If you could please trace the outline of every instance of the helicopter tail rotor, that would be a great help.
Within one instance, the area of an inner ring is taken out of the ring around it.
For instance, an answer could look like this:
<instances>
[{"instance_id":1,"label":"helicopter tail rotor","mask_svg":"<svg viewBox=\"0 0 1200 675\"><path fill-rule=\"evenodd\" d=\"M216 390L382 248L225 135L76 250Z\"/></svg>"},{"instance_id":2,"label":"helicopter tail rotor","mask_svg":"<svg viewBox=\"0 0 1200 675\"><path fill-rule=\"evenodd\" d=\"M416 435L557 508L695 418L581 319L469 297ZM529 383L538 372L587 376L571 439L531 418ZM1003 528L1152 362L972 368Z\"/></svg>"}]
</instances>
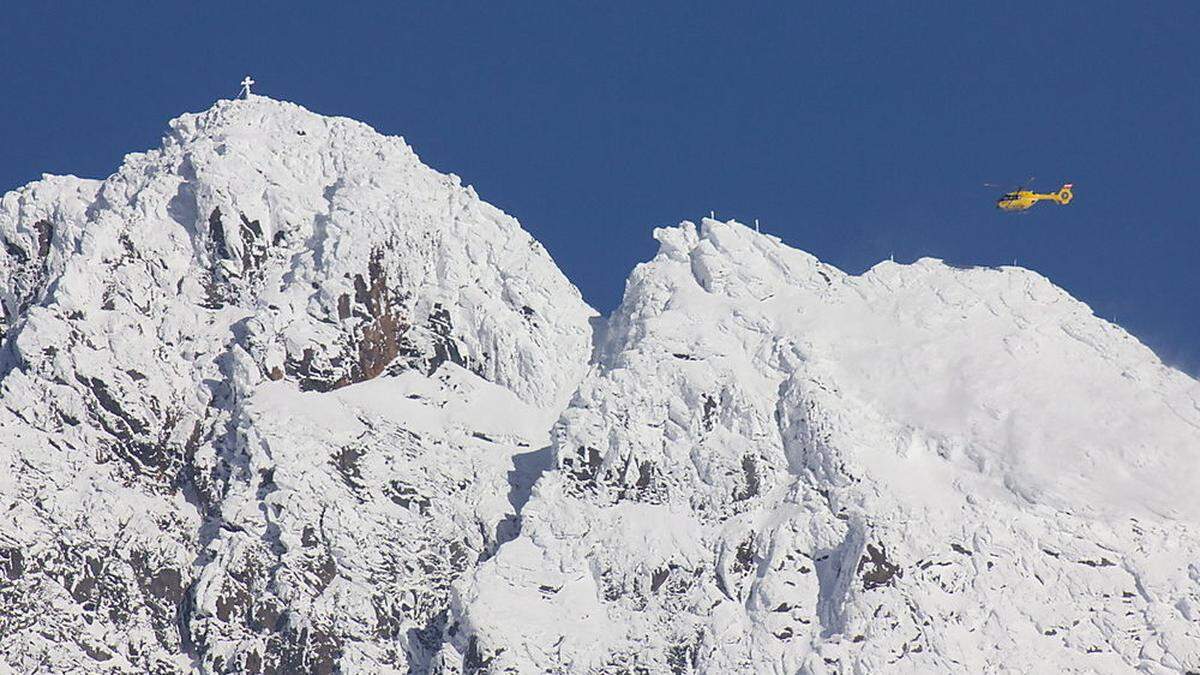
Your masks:
<instances>
[{"instance_id":1,"label":"helicopter tail rotor","mask_svg":"<svg viewBox=\"0 0 1200 675\"><path fill-rule=\"evenodd\" d=\"M1065 183L1057 194L1057 202L1061 205L1067 205L1073 198L1073 183Z\"/></svg>"}]
</instances>

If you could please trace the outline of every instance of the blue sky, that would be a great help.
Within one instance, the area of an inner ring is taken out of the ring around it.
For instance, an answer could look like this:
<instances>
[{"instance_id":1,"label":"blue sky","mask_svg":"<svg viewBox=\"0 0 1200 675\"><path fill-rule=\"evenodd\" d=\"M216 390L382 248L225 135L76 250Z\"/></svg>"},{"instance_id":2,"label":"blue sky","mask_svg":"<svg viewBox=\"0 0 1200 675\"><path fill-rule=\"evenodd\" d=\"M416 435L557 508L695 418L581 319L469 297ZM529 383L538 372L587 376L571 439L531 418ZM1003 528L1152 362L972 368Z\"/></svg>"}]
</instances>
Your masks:
<instances>
[{"instance_id":1,"label":"blue sky","mask_svg":"<svg viewBox=\"0 0 1200 675\"><path fill-rule=\"evenodd\" d=\"M403 135L432 167L457 173L541 240L591 303L606 312L617 305L628 270L654 254L649 228L707 214L761 221L764 229L849 271L858 272L891 255L901 262L929 254L959 264L1020 264L1038 270L1193 374L1200 372L1200 209L1195 200L1200 173L1200 3L813 3L421 3L138 3L56 2L6 6L0 35L0 189L12 189L47 172L104 177L117 167L124 153L156 146L169 118L235 94L242 75L253 73L260 93L297 102L317 112L356 117L384 132ZM987 182L1015 184L1032 175L1045 190L1069 179L1077 185L1075 203L1010 217L996 212Z\"/></svg>"}]
</instances>

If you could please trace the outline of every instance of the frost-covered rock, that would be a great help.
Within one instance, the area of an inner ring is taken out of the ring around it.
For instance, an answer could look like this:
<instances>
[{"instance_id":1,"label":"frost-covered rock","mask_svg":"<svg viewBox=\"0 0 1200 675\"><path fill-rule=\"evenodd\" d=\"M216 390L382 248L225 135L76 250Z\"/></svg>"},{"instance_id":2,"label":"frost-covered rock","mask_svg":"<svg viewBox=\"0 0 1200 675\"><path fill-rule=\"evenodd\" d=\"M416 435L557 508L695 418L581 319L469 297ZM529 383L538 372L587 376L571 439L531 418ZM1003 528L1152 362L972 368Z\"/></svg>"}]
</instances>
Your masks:
<instances>
[{"instance_id":1,"label":"frost-covered rock","mask_svg":"<svg viewBox=\"0 0 1200 675\"><path fill-rule=\"evenodd\" d=\"M0 204L0 296L4 320L0 420L0 566L0 653L16 669L280 672L420 668L440 646L449 583L513 532L519 494L509 483L538 467L546 431L587 367L593 313L535 240L455 177L430 170L405 143L352 120L318 116L294 105L254 96L174 120L160 149L132 155L104 182L52 176L5 196Z\"/></svg>"},{"instance_id":2,"label":"frost-covered rock","mask_svg":"<svg viewBox=\"0 0 1200 675\"><path fill-rule=\"evenodd\" d=\"M480 566L456 598L457 632L443 659L498 671L711 672L1173 672L1200 668L1200 495L1200 389L1195 380L1163 366L1149 350L1038 275L1023 269L956 269L929 258L908 266L885 262L855 278L735 223L708 221L655 232L662 246L654 260L635 269L591 371L554 432L556 470L543 476L522 514L522 535Z\"/></svg>"}]
</instances>

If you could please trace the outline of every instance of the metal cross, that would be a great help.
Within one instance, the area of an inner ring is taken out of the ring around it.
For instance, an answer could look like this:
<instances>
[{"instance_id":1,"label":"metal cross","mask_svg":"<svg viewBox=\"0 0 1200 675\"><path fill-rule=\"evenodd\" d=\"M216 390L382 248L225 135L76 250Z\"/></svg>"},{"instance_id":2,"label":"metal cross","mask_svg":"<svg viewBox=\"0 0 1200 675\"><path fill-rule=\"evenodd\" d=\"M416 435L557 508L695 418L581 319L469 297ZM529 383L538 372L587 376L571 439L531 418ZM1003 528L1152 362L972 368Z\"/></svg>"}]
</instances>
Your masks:
<instances>
[{"instance_id":1,"label":"metal cross","mask_svg":"<svg viewBox=\"0 0 1200 675\"><path fill-rule=\"evenodd\" d=\"M242 85L242 89L241 93L245 98L249 98L251 91L251 85L255 84L255 82L248 74L240 84Z\"/></svg>"}]
</instances>

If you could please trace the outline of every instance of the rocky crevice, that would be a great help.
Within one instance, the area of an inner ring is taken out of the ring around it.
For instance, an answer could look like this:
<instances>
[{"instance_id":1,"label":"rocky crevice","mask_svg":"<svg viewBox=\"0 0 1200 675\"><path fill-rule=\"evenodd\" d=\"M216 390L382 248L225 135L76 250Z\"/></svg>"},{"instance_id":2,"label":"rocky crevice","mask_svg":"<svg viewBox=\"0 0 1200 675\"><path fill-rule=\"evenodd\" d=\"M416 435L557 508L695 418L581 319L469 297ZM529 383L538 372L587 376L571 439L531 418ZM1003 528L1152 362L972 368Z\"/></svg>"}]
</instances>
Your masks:
<instances>
[{"instance_id":1,"label":"rocky crevice","mask_svg":"<svg viewBox=\"0 0 1200 675\"><path fill-rule=\"evenodd\" d=\"M6 335L8 329L44 294L50 275L50 258L56 227L50 220L42 219L32 223L32 250L27 250L25 241L0 238L0 242L9 261L8 292L0 296L0 326Z\"/></svg>"},{"instance_id":2,"label":"rocky crevice","mask_svg":"<svg viewBox=\"0 0 1200 675\"><path fill-rule=\"evenodd\" d=\"M219 309L231 304L251 305L261 290L270 246L259 221L250 219L244 214L239 214L236 233L228 230L221 210L218 206L210 213L207 223L206 250L209 262L208 279L205 285L206 306L211 309Z\"/></svg>"}]
</instances>

